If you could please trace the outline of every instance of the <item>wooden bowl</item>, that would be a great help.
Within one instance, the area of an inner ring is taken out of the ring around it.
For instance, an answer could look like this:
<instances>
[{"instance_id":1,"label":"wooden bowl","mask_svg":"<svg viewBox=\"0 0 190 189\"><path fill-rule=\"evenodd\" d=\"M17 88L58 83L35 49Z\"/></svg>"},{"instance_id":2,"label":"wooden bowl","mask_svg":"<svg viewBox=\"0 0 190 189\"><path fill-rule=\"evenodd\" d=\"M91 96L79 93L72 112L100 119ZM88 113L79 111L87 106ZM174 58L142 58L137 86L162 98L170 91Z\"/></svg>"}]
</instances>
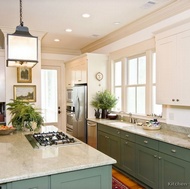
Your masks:
<instances>
[{"instance_id":1,"label":"wooden bowl","mask_svg":"<svg viewBox=\"0 0 190 189\"><path fill-rule=\"evenodd\" d=\"M115 120L118 116L119 115L113 114L108 114L108 118L111 120Z\"/></svg>"},{"instance_id":2,"label":"wooden bowl","mask_svg":"<svg viewBox=\"0 0 190 189\"><path fill-rule=\"evenodd\" d=\"M0 129L0 135L8 135L14 132L16 129L11 127L12 128L4 129Z\"/></svg>"}]
</instances>

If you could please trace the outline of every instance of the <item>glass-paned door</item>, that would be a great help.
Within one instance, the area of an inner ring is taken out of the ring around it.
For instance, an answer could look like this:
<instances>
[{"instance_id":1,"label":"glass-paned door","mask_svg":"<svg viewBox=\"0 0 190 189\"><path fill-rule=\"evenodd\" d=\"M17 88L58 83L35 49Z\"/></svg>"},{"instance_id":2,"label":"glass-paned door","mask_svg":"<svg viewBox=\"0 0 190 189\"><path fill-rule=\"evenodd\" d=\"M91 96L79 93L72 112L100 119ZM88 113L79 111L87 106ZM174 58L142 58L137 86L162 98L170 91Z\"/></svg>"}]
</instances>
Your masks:
<instances>
[{"instance_id":1,"label":"glass-paned door","mask_svg":"<svg viewBox=\"0 0 190 189\"><path fill-rule=\"evenodd\" d=\"M60 78L60 69L58 66L57 68L53 67L43 67L41 70L41 93L42 111L45 123L45 125L53 125L58 127L59 128L61 127L60 120L59 118L61 113L61 109L59 100L60 98L59 94L60 86L59 88L60 85L59 80L60 82L59 76Z\"/></svg>"}]
</instances>

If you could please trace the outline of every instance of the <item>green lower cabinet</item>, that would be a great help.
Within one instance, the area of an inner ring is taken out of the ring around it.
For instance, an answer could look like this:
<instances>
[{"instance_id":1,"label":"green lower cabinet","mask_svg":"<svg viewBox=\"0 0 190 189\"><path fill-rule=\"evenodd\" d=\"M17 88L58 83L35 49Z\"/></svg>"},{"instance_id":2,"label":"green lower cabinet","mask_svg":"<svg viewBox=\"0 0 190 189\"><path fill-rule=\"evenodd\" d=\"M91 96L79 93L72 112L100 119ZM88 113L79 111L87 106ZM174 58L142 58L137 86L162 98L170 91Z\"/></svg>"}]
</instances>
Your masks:
<instances>
[{"instance_id":1,"label":"green lower cabinet","mask_svg":"<svg viewBox=\"0 0 190 189\"><path fill-rule=\"evenodd\" d=\"M159 164L158 155L158 151L152 149L136 144L136 160L135 158L136 164L136 178L147 185L151 187L151 188L158 189L159 179ZM164 188L159 188L162 189Z\"/></svg>"},{"instance_id":2,"label":"green lower cabinet","mask_svg":"<svg viewBox=\"0 0 190 189\"><path fill-rule=\"evenodd\" d=\"M164 189L171 189L175 188L186 189L190 189L190 162L188 162L168 155L161 153L159 155L159 180L160 178L159 188Z\"/></svg>"},{"instance_id":3,"label":"green lower cabinet","mask_svg":"<svg viewBox=\"0 0 190 189\"><path fill-rule=\"evenodd\" d=\"M48 176L44 177L40 177L31 179L27 179L13 182L9 183L7 183L7 189L50 189L50 181Z\"/></svg>"},{"instance_id":4,"label":"green lower cabinet","mask_svg":"<svg viewBox=\"0 0 190 189\"><path fill-rule=\"evenodd\" d=\"M120 134L118 129L115 130L111 127L99 124L98 137L98 150L99 150L117 160L116 166L121 170L130 176L132 176L138 181L139 181L152 189L172 189L176 188L183 189L190 189L190 149L188 149L178 146L164 142L158 141L149 137L135 134L128 131L122 131L122 129Z\"/></svg>"},{"instance_id":5,"label":"green lower cabinet","mask_svg":"<svg viewBox=\"0 0 190 189\"><path fill-rule=\"evenodd\" d=\"M61 174L52 175L51 178L51 189L112 189L112 167L110 166L105 166L103 167L95 168L91 169L87 169L78 171L65 173Z\"/></svg>"},{"instance_id":6,"label":"green lower cabinet","mask_svg":"<svg viewBox=\"0 0 190 189\"><path fill-rule=\"evenodd\" d=\"M82 170L74 171L63 173L42 177L35 178L22 180L9 183L8 183L4 185L0 185L0 189L112 189L112 165L106 165L99 167L86 169Z\"/></svg>"},{"instance_id":7,"label":"green lower cabinet","mask_svg":"<svg viewBox=\"0 0 190 189\"><path fill-rule=\"evenodd\" d=\"M2 184L4 185L0 185L0 189L7 189L7 188L6 184Z\"/></svg>"},{"instance_id":8,"label":"green lower cabinet","mask_svg":"<svg viewBox=\"0 0 190 189\"><path fill-rule=\"evenodd\" d=\"M115 136L101 131L98 131L98 150L99 150L109 156L116 160L118 162L113 166L115 166L119 167L120 165L120 137Z\"/></svg>"},{"instance_id":9,"label":"green lower cabinet","mask_svg":"<svg viewBox=\"0 0 190 189\"><path fill-rule=\"evenodd\" d=\"M121 148L120 150L121 154L120 152L121 158L121 169L127 173L133 176L135 176L135 157L136 159L135 150L135 145L136 145L135 143L125 139L121 139Z\"/></svg>"}]
</instances>

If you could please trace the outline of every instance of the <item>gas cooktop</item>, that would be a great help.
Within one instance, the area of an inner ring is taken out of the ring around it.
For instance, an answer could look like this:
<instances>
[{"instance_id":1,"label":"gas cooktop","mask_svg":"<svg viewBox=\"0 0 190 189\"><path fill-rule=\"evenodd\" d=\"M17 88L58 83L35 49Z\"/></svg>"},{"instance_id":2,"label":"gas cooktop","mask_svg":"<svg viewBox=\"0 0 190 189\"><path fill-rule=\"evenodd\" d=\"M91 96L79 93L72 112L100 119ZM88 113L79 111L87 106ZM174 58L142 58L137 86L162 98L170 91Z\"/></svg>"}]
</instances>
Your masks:
<instances>
[{"instance_id":1,"label":"gas cooktop","mask_svg":"<svg viewBox=\"0 0 190 189\"><path fill-rule=\"evenodd\" d=\"M56 131L58 132L54 132L54 131L52 132L42 133L26 134L25 136L32 146L34 148L38 148L48 146L57 146L70 145L80 143L80 142L76 140L76 139L69 136L62 132Z\"/></svg>"}]
</instances>

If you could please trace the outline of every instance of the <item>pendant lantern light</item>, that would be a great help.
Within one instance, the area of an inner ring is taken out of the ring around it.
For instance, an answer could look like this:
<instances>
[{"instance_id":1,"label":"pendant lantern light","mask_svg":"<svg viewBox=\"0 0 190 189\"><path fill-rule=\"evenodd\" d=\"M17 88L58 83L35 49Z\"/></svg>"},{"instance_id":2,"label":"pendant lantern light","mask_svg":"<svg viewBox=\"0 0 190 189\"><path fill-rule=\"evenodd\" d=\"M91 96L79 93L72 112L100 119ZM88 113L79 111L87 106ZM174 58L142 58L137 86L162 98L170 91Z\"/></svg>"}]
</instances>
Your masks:
<instances>
[{"instance_id":1,"label":"pendant lantern light","mask_svg":"<svg viewBox=\"0 0 190 189\"><path fill-rule=\"evenodd\" d=\"M25 27L22 20L22 0L20 0L20 25L16 27L16 29L15 33L11 34L7 34L7 66L10 67L29 67L31 68L35 66L38 61L38 38L30 34L29 31L28 27Z\"/></svg>"}]
</instances>

